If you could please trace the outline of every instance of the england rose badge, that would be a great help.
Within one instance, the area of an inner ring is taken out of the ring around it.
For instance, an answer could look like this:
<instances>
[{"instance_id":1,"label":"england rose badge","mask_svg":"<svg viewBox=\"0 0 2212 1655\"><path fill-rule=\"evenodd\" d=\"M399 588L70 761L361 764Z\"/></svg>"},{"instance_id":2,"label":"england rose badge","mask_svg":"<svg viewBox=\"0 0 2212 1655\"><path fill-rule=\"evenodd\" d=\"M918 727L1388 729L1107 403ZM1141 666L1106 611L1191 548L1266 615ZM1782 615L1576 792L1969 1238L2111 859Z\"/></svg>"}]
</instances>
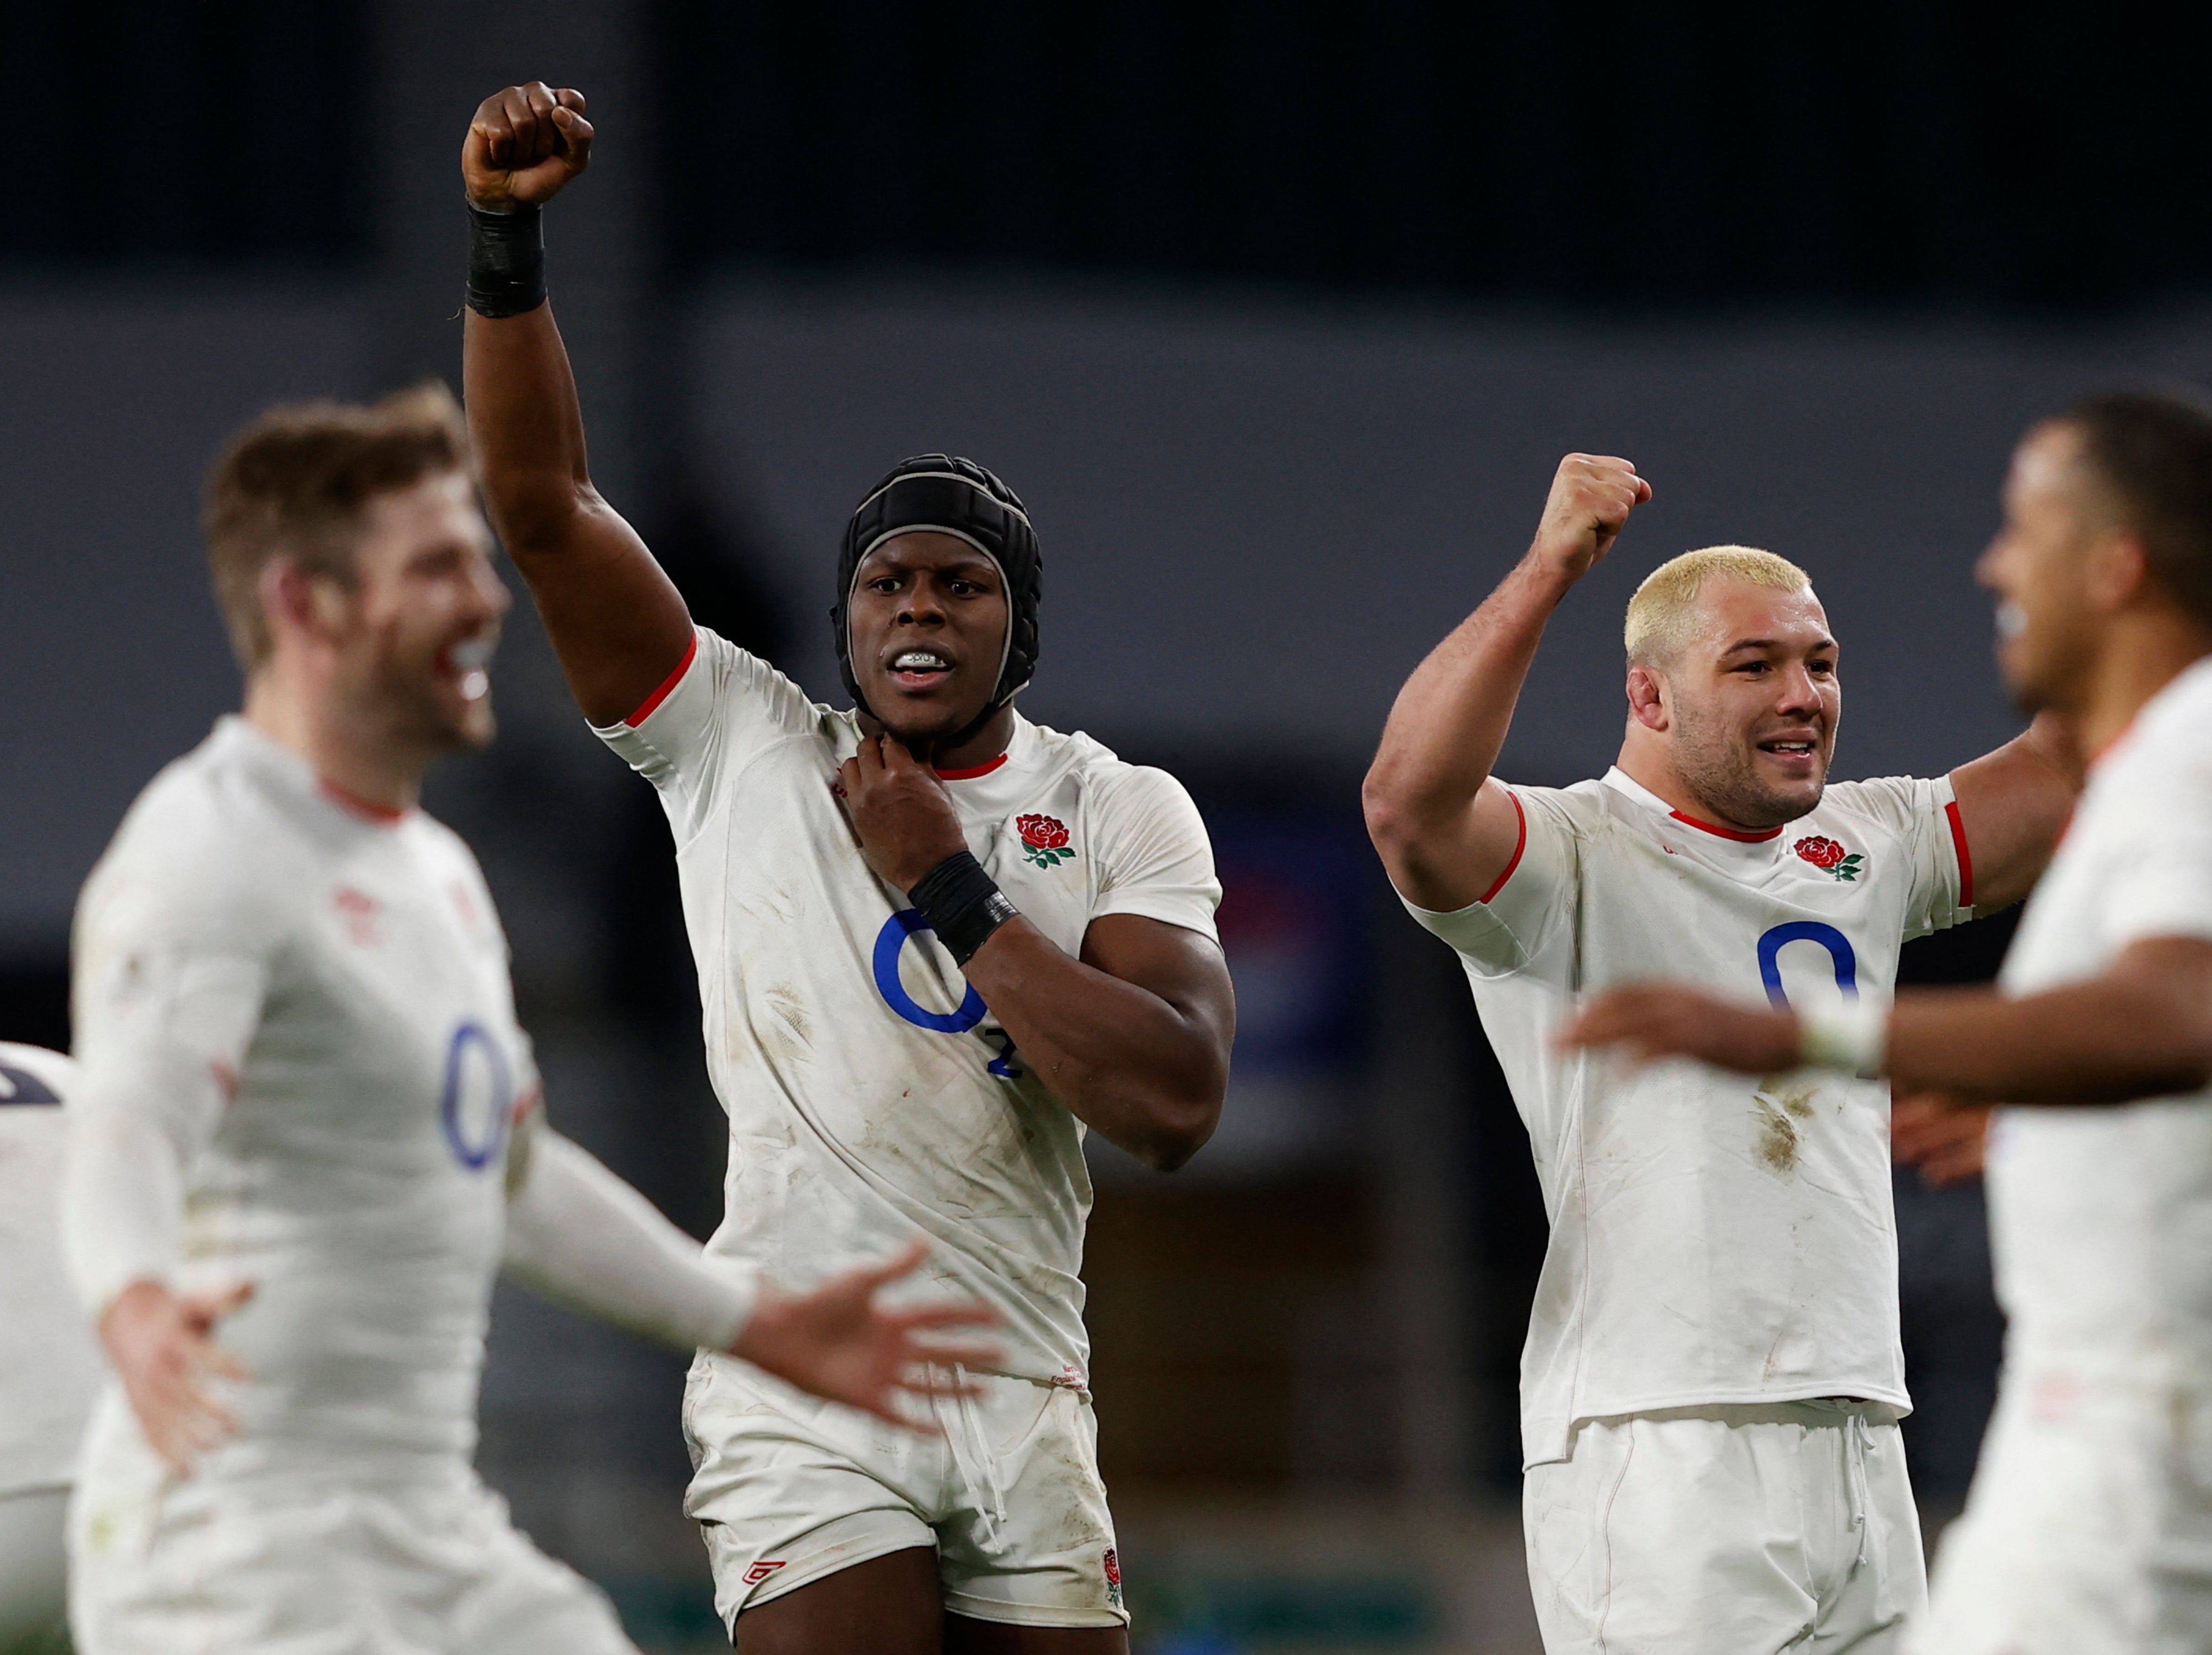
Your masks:
<instances>
[{"instance_id":1,"label":"england rose badge","mask_svg":"<svg viewBox=\"0 0 2212 1655\"><path fill-rule=\"evenodd\" d=\"M1842 843L1824 836L1809 836L1796 842L1792 848L1796 855L1840 882L1856 882L1863 867L1864 857L1863 854L1849 852Z\"/></svg>"},{"instance_id":2,"label":"england rose badge","mask_svg":"<svg viewBox=\"0 0 2212 1655\"><path fill-rule=\"evenodd\" d=\"M1024 814L1017 818L1016 825L1021 837L1025 858L1040 867L1049 868L1073 858L1074 853L1069 844L1070 834L1064 824L1054 817L1042 814Z\"/></svg>"}]
</instances>

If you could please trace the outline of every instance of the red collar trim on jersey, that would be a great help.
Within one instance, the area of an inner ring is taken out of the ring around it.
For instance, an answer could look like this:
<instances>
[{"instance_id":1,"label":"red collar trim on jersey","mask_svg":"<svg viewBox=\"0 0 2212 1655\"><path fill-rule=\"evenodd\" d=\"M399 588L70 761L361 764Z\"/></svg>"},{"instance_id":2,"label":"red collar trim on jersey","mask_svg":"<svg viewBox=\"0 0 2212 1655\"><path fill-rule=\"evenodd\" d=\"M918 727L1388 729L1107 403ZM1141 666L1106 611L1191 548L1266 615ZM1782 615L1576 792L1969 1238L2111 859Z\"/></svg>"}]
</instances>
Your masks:
<instances>
[{"instance_id":1,"label":"red collar trim on jersey","mask_svg":"<svg viewBox=\"0 0 2212 1655\"><path fill-rule=\"evenodd\" d=\"M1672 818L1713 836L1733 842L1747 843L1758 843L1773 840L1783 833L1784 828L1780 825L1761 832L1746 832L1710 824L1690 816L1678 810L1672 810L1669 813Z\"/></svg>"},{"instance_id":2,"label":"red collar trim on jersey","mask_svg":"<svg viewBox=\"0 0 2212 1655\"><path fill-rule=\"evenodd\" d=\"M404 819L408 811L382 805L353 794L325 778L318 777L318 786L323 794L348 812L363 819L382 825L392 825Z\"/></svg>"},{"instance_id":3,"label":"red collar trim on jersey","mask_svg":"<svg viewBox=\"0 0 2212 1655\"><path fill-rule=\"evenodd\" d=\"M987 763L975 766L951 769L938 769L933 772L940 780L953 781L975 779L992 773L1008 763L1009 753L1003 752Z\"/></svg>"}]
</instances>

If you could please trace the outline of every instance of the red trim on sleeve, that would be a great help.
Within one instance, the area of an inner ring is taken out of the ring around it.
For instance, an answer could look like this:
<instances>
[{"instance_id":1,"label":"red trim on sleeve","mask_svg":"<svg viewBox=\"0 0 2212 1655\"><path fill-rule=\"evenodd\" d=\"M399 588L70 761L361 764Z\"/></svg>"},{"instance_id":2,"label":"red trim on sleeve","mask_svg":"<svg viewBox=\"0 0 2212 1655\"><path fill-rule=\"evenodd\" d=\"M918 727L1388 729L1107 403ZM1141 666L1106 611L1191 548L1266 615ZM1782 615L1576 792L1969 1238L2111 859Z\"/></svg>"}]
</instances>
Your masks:
<instances>
[{"instance_id":1,"label":"red trim on sleeve","mask_svg":"<svg viewBox=\"0 0 2212 1655\"><path fill-rule=\"evenodd\" d=\"M1960 907L1970 909L1973 906L1973 870L1968 843L1958 804L1955 800L1947 803L1946 811L1954 844L1960 875Z\"/></svg>"},{"instance_id":2,"label":"red trim on sleeve","mask_svg":"<svg viewBox=\"0 0 2212 1655\"><path fill-rule=\"evenodd\" d=\"M939 779L948 781L975 779L992 773L1007 763L1009 754L1003 752L981 765L952 769L938 769L933 772Z\"/></svg>"},{"instance_id":3,"label":"red trim on sleeve","mask_svg":"<svg viewBox=\"0 0 2212 1655\"><path fill-rule=\"evenodd\" d=\"M1669 812L1672 818L1716 837L1737 843L1753 843L1768 842L1778 837L1784 831L1781 825L1762 832L1744 832L1710 824L1690 816L1678 810Z\"/></svg>"},{"instance_id":4,"label":"red trim on sleeve","mask_svg":"<svg viewBox=\"0 0 2212 1655\"><path fill-rule=\"evenodd\" d=\"M1516 869L1525 850L1527 837L1527 827L1525 812L1516 794L1508 787L1505 791L1516 811L1517 828L1516 843L1511 859L1492 885L1479 899L1480 904L1486 905L1501 891Z\"/></svg>"},{"instance_id":5,"label":"red trim on sleeve","mask_svg":"<svg viewBox=\"0 0 2212 1655\"><path fill-rule=\"evenodd\" d=\"M695 627L682 660L661 684L623 723L628 727L635 728L656 709L673 691L687 672L695 660L697 649L697 634Z\"/></svg>"}]
</instances>

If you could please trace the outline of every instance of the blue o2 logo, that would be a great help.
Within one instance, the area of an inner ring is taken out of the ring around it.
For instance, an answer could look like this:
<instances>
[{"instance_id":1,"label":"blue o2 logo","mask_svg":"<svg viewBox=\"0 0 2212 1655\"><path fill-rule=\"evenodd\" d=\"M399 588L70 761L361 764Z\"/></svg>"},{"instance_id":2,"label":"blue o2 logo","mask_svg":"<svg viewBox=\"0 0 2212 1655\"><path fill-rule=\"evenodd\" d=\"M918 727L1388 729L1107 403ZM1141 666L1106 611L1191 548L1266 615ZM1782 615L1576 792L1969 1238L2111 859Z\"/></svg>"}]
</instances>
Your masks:
<instances>
[{"instance_id":1,"label":"blue o2 logo","mask_svg":"<svg viewBox=\"0 0 2212 1655\"><path fill-rule=\"evenodd\" d=\"M966 993L958 1008L949 1014L932 1012L921 1006L907 990L900 977L900 962L908 940L918 933L934 929L918 910L910 909L892 914L880 931L873 949L872 965L876 983L887 1004L904 1019L922 1028L945 1033L961 1034L975 1028L986 1015L987 1006L972 984L966 985Z\"/></svg>"},{"instance_id":2,"label":"blue o2 logo","mask_svg":"<svg viewBox=\"0 0 2212 1655\"><path fill-rule=\"evenodd\" d=\"M1829 953L1836 984L1848 1000L1858 998L1856 953L1847 938L1837 928L1818 922L1794 922L1772 928L1759 937L1757 946L1759 973L1770 1001L1777 1009L1791 1009L1781 980L1779 956L1782 948L1791 942L1815 942Z\"/></svg>"},{"instance_id":3,"label":"blue o2 logo","mask_svg":"<svg viewBox=\"0 0 2212 1655\"><path fill-rule=\"evenodd\" d=\"M503 1145L511 1119L514 1094L513 1079L504 1056L493 1038L478 1024L466 1020L455 1030L447 1056L441 1106L441 1123L446 1140L463 1166L478 1171L495 1159Z\"/></svg>"},{"instance_id":4,"label":"blue o2 logo","mask_svg":"<svg viewBox=\"0 0 2212 1655\"><path fill-rule=\"evenodd\" d=\"M908 940L920 932L934 930L918 910L908 909L892 914L879 932L872 951L872 973L880 994L891 1009L909 1024L937 1032L960 1035L976 1029L988 1012L986 1003L972 984L967 984L959 1007L951 1013L933 1012L919 1004L908 991L900 976L900 965ZM1001 1029L986 1030L983 1037L997 1044L998 1054L985 1065L988 1074L1007 1081L1020 1080L1025 1072L1016 1061L1018 1054L1011 1037Z\"/></svg>"}]
</instances>

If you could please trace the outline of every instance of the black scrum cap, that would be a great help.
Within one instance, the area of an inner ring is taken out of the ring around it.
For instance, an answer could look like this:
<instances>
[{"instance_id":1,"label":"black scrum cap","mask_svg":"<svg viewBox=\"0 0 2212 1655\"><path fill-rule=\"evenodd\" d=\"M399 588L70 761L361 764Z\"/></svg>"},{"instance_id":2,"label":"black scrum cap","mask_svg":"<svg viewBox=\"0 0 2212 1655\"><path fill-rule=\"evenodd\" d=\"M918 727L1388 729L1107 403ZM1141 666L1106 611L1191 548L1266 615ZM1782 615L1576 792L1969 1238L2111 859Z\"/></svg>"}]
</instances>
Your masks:
<instances>
[{"instance_id":1,"label":"black scrum cap","mask_svg":"<svg viewBox=\"0 0 2212 1655\"><path fill-rule=\"evenodd\" d=\"M1036 663L1042 559L1036 534L1020 498L989 470L968 459L939 453L904 459L872 489L855 511L845 532L840 557L837 600L830 611L838 659L848 694L865 709L851 657L850 606L860 565L868 553L895 535L921 530L950 534L976 547L994 563L1005 584L1009 603L1009 624L998 683L982 716L986 718L1029 684Z\"/></svg>"}]
</instances>

